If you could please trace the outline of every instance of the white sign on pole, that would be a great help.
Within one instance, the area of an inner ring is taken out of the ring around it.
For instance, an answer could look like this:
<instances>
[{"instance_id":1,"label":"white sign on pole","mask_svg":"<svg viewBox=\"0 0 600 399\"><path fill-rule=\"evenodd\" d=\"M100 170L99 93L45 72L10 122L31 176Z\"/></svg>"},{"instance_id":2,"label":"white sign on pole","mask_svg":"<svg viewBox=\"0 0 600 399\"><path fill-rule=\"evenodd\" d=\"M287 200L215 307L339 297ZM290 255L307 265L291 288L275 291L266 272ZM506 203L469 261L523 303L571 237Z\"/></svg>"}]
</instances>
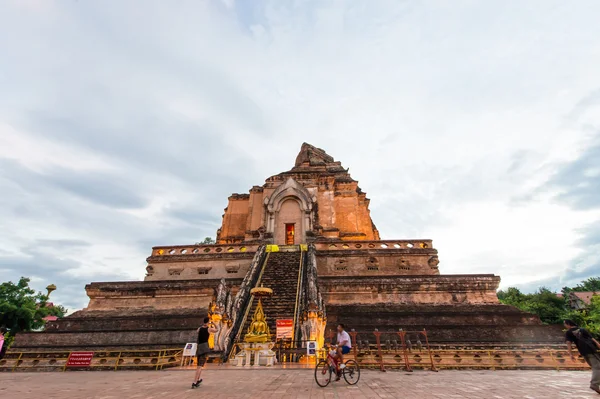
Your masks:
<instances>
[{"instance_id":1,"label":"white sign on pole","mask_svg":"<svg viewBox=\"0 0 600 399\"><path fill-rule=\"evenodd\" d=\"M197 343L186 343L186 345L184 348L183 355L184 357L189 356L195 356L196 354L197 347Z\"/></svg>"},{"instance_id":2,"label":"white sign on pole","mask_svg":"<svg viewBox=\"0 0 600 399\"><path fill-rule=\"evenodd\" d=\"M315 341L308 341L307 344L307 355L310 356L316 356L317 352L317 342Z\"/></svg>"}]
</instances>

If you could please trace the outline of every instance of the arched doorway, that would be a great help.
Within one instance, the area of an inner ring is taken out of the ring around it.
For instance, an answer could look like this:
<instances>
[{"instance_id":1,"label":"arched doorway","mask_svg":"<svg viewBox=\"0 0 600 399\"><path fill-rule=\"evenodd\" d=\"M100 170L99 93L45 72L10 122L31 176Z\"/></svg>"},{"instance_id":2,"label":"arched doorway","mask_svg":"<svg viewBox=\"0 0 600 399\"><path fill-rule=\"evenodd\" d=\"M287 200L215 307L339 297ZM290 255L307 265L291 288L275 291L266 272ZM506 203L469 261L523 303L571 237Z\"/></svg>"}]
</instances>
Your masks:
<instances>
[{"instance_id":1,"label":"arched doorway","mask_svg":"<svg viewBox=\"0 0 600 399\"><path fill-rule=\"evenodd\" d=\"M280 185L273 193L270 197L265 198L265 224L267 233L271 234L274 244L281 245L296 245L306 243L306 238L307 232L311 231L313 227L314 212L313 205L316 199L311 196L307 189L290 177L286 182Z\"/></svg>"},{"instance_id":2,"label":"arched doorway","mask_svg":"<svg viewBox=\"0 0 600 399\"><path fill-rule=\"evenodd\" d=\"M305 234L303 224L302 212L299 201L295 198L289 196L281 205L281 207L276 216L274 236L275 243L279 245L297 245L305 242Z\"/></svg>"}]
</instances>

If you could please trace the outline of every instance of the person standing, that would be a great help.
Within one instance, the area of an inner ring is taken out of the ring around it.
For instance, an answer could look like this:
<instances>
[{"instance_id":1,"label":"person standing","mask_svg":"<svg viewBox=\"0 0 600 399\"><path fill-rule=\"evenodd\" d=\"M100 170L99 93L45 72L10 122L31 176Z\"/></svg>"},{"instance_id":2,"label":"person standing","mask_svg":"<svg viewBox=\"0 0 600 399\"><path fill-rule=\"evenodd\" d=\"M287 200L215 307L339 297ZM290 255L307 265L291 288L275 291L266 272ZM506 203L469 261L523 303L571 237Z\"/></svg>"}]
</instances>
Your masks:
<instances>
[{"instance_id":1,"label":"person standing","mask_svg":"<svg viewBox=\"0 0 600 399\"><path fill-rule=\"evenodd\" d=\"M600 395L600 355L599 351L600 347L600 343L586 330L577 326L577 324L571 320L566 320L564 320L564 325L567 329L565 336L567 346L570 357L574 362L575 358L572 351L572 344L575 344L579 352L592 369L592 376L589 387Z\"/></svg>"},{"instance_id":2,"label":"person standing","mask_svg":"<svg viewBox=\"0 0 600 399\"><path fill-rule=\"evenodd\" d=\"M5 339L4 335L6 331L5 330L4 328L0 328L0 360L4 358L4 355L6 351Z\"/></svg>"},{"instance_id":3,"label":"person standing","mask_svg":"<svg viewBox=\"0 0 600 399\"><path fill-rule=\"evenodd\" d=\"M209 325L210 317L205 317L203 321L203 325L197 330L198 334L197 341L197 349L196 353L197 363L197 367L192 388L198 388L202 382L201 375L204 364L205 365L210 348L208 344L209 338L211 333L215 333L218 331L211 322Z\"/></svg>"}]
</instances>

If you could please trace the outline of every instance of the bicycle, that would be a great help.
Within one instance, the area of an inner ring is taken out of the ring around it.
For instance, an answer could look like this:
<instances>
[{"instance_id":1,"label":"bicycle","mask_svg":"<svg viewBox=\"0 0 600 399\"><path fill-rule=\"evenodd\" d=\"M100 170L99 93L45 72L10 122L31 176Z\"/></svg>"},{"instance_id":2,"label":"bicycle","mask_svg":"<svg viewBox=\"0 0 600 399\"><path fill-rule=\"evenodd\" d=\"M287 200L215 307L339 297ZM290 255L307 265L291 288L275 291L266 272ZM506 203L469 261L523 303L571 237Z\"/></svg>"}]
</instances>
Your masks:
<instances>
[{"instance_id":1,"label":"bicycle","mask_svg":"<svg viewBox=\"0 0 600 399\"><path fill-rule=\"evenodd\" d=\"M338 377L340 372L348 385L355 385L360 380L360 369L357 362L354 360L348 360L344 363L345 367L339 368L338 362L335 358L336 351L334 346L332 350L328 351L327 358L318 362L315 368L315 380L320 387L326 387L331 381L333 373Z\"/></svg>"}]
</instances>

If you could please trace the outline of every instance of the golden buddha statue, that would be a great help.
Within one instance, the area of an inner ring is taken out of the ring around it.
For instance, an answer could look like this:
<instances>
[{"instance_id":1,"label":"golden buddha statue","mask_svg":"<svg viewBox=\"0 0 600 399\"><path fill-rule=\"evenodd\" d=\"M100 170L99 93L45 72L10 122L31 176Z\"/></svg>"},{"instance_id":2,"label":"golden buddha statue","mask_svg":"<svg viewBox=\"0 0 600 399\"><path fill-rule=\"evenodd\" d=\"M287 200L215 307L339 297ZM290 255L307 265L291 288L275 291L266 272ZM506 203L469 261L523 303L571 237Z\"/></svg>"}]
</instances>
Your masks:
<instances>
[{"instance_id":1,"label":"golden buddha statue","mask_svg":"<svg viewBox=\"0 0 600 399\"><path fill-rule=\"evenodd\" d=\"M262 343L270 341L271 337L269 328L267 324L263 309L260 298L255 312L253 316L252 321L248 329L248 333L244 336L244 341L250 343Z\"/></svg>"}]
</instances>

